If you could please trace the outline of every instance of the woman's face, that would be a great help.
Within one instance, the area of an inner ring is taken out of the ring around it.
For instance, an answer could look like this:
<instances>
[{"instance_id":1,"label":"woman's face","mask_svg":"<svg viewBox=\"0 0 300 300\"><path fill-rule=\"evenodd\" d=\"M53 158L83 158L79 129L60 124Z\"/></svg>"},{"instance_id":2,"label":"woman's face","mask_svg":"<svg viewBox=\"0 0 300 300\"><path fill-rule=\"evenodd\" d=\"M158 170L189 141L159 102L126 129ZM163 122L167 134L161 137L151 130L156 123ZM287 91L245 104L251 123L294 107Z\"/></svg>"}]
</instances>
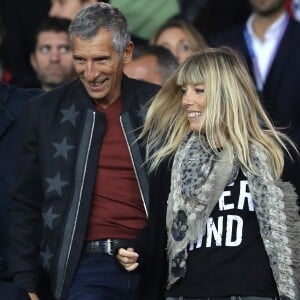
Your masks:
<instances>
[{"instance_id":1,"label":"woman's face","mask_svg":"<svg viewBox=\"0 0 300 300\"><path fill-rule=\"evenodd\" d=\"M204 124L206 105L206 100L204 86L203 84L192 85L188 84L181 87L183 93L182 100L182 106L186 113L190 124L190 129L193 131L199 131L201 126L201 131L203 134L205 129Z\"/></svg>"},{"instance_id":2,"label":"woman's face","mask_svg":"<svg viewBox=\"0 0 300 300\"><path fill-rule=\"evenodd\" d=\"M188 57L193 54L192 44L187 35L182 29L175 27L171 27L166 29L159 35L159 36L156 42L156 44L164 47L170 50L177 59L180 64Z\"/></svg>"}]
</instances>

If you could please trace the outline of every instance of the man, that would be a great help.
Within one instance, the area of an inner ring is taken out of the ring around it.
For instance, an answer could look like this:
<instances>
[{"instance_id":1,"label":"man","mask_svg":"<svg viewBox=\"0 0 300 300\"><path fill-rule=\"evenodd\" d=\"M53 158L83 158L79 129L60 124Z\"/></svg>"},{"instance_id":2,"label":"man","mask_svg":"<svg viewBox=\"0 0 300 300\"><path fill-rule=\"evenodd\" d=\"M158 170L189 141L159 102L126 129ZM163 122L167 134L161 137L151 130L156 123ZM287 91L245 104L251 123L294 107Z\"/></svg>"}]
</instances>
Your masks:
<instances>
[{"instance_id":1,"label":"man","mask_svg":"<svg viewBox=\"0 0 300 300\"><path fill-rule=\"evenodd\" d=\"M73 68L71 46L68 34L68 28L70 24L70 20L54 17L50 17L41 24L37 30L35 37L33 50L30 56L31 64L36 73L42 89L45 91L49 91L54 88L62 84L75 79L75 73Z\"/></svg>"},{"instance_id":2,"label":"man","mask_svg":"<svg viewBox=\"0 0 300 300\"><path fill-rule=\"evenodd\" d=\"M52 16L66 18L72 20L79 11L81 9L86 5L95 3L98 0L63 0L65 1L57 0L51 0L51 6L49 12L49 16ZM108 2L106 1L101 1L104 2Z\"/></svg>"},{"instance_id":3,"label":"man","mask_svg":"<svg viewBox=\"0 0 300 300\"><path fill-rule=\"evenodd\" d=\"M247 62L263 104L266 110L277 127L282 127L299 148L300 142L300 86L299 82L300 74L300 24L289 17L285 9L285 0L270 0L266 1L252 0L248 0L252 8L252 13L245 25L234 28L217 36L213 43L216 45L227 45L237 49L242 53ZM298 160L292 163L287 159L287 167L285 171L284 179L293 182L296 187L298 195L300 191L299 162Z\"/></svg>"},{"instance_id":4,"label":"man","mask_svg":"<svg viewBox=\"0 0 300 300\"><path fill-rule=\"evenodd\" d=\"M3 17L3 24L5 31L5 35L3 39L3 62L7 70L10 71L10 78L4 82L10 83L19 87L28 87L30 88L39 86L35 73L30 64L30 53L32 46L32 40L34 32L39 25L47 16L49 9L50 0L30 0L26 1L14 0L0 0L1 4L3 4L3 11L0 7L0 13Z\"/></svg>"},{"instance_id":5,"label":"man","mask_svg":"<svg viewBox=\"0 0 300 300\"><path fill-rule=\"evenodd\" d=\"M31 102L24 113L21 125L24 128L20 155L19 176L12 193L15 201L11 239L11 270L15 281L28 291L32 299L48 299L38 292L42 277L47 278L46 282L50 290L47 294L49 299L132 299L139 277L138 273L128 274L120 268L113 255L117 248L128 245L131 239L135 238L147 221L148 199L148 184L146 172L143 162L143 152L136 140L138 132L134 129L140 128L143 122L145 104L159 90L158 86L128 78L122 74L124 65L130 62L134 45L130 39L130 31L126 20L119 10L101 2L87 7L78 13L69 28L73 53L74 67L79 79L47 93Z\"/></svg>"},{"instance_id":6,"label":"man","mask_svg":"<svg viewBox=\"0 0 300 300\"><path fill-rule=\"evenodd\" d=\"M124 67L124 73L129 77L145 81L155 83L153 84L163 85L166 80L170 77L178 66L178 62L174 55L167 49L161 46L151 45L140 45L134 49L132 61Z\"/></svg>"},{"instance_id":7,"label":"man","mask_svg":"<svg viewBox=\"0 0 300 300\"><path fill-rule=\"evenodd\" d=\"M19 137L16 122L24 106L29 100L31 98L41 93L41 91L37 89L22 89L4 84L0 83L0 166L0 291L1 299L14 299L16 300L27 299L26 294L21 288L8 282L10 279L7 270L7 263L9 236L8 232L11 221L11 212L12 200L9 195L9 191L16 174L15 166L16 162L16 147Z\"/></svg>"}]
</instances>

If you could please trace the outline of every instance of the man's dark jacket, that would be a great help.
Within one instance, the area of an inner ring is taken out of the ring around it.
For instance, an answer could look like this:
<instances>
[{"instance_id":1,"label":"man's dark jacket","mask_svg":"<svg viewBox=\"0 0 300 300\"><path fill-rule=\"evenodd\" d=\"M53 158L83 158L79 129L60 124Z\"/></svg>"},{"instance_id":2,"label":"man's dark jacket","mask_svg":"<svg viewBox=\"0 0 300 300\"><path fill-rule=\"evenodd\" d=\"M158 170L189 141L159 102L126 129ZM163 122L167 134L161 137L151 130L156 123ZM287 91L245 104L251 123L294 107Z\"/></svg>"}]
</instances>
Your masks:
<instances>
[{"instance_id":1,"label":"man's dark jacket","mask_svg":"<svg viewBox=\"0 0 300 300\"><path fill-rule=\"evenodd\" d=\"M6 263L9 235L8 235L10 220L11 220L10 213L12 200L8 193L15 176L15 172L16 150L18 138L18 130L16 125L16 121L19 117L24 106L29 100L31 98L41 93L43 91L36 89L23 89L4 84L0 84L0 279L5 279L7 276Z\"/></svg>"},{"instance_id":2,"label":"man's dark jacket","mask_svg":"<svg viewBox=\"0 0 300 300\"><path fill-rule=\"evenodd\" d=\"M34 99L26 108L22 122L23 130L19 169L20 173L12 194L15 201L13 213L13 224L11 238L12 243L10 265L15 281L29 291L37 291L41 274L40 265L50 284L51 291L55 299L64 299L78 262L85 239L94 184L96 175L100 149L106 127L105 114L95 111L93 103L80 81L75 81ZM158 92L158 87L144 82L134 80L124 77L122 83L122 112L120 118L121 125L129 148L143 201L147 213L149 202L149 190L147 174L143 165L143 152L135 140L137 136L137 129L143 124L145 103Z\"/></svg>"},{"instance_id":3,"label":"man's dark jacket","mask_svg":"<svg viewBox=\"0 0 300 300\"><path fill-rule=\"evenodd\" d=\"M300 150L300 54L300 23L290 19L287 27L281 40L265 82L261 96L262 104L276 126L285 130L285 131L297 145ZM241 25L233 28L214 37L211 43L215 46L229 46L239 51L245 59L248 65L251 74L254 79L252 61L244 37L244 31L245 25ZM296 162L291 162L288 158L286 161L286 167L284 171L283 179L292 182L296 188L299 195L300 191L300 178L299 174L300 168L299 160L296 158Z\"/></svg>"},{"instance_id":4,"label":"man's dark jacket","mask_svg":"<svg viewBox=\"0 0 300 300\"><path fill-rule=\"evenodd\" d=\"M300 23L290 19L286 30L283 36L266 79L261 96L262 103L271 118L277 126L283 127L287 127L287 132L296 143L300 146L300 86L299 82L300 74ZM244 36L244 30L245 26L238 26L215 37L212 42L215 46L226 45L232 47L240 52L246 60L250 71L254 79L252 61L248 51Z\"/></svg>"}]
</instances>

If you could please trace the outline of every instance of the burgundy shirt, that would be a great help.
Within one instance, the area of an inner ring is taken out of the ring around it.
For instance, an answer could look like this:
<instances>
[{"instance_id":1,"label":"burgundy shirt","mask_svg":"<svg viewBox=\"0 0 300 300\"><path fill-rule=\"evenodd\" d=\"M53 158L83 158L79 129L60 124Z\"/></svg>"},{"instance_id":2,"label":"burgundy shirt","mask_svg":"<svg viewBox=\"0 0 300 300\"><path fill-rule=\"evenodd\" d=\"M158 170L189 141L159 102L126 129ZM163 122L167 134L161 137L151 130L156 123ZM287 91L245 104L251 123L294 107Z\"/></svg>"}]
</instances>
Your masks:
<instances>
[{"instance_id":1,"label":"burgundy shirt","mask_svg":"<svg viewBox=\"0 0 300 300\"><path fill-rule=\"evenodd\" d=\"M142 227L146 225L146 216L131 160L128 148L121 126L120 117L122 106L121 97L105 109L99 105L95 106L97 110L105 113L107 128L103 140L99 155L97 174L94 189L87 236L87 240L94 240L110 238L134 238Z\"/></svg>"}]
</instances>

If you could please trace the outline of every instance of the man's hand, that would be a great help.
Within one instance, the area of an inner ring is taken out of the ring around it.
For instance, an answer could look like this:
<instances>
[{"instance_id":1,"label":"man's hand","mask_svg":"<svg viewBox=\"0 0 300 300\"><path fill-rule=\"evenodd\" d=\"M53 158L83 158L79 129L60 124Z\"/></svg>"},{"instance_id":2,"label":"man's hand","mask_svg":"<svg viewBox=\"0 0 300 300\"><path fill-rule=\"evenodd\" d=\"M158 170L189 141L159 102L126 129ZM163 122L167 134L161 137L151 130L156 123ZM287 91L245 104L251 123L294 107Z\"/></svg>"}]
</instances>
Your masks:
<instances>
[{"instance_id":1,"label":"man's hand","mask_svg":"<svg viewBox=\"0 0 300 300\"><path fill-rule=\"evenodd\" d=\"M33 293L29 293L28 296L29 294L30 300L39 300L39 296L38 298L37 294Z\"/></svg>"},{"instance_id":2,"label":"man's hand","mask_svg":"<svg viewBox=\"0 0 300 300\"><path fill-rule=\"evenodd\" d=\"M128 271L132 271L136 269L137 268L139 264L137 261L139 256L138 253L135 252L133 248L129 248L125 249L124 248L120 248L118 251L117 258L120 264Z\"/></svg>"}]
</instances>

